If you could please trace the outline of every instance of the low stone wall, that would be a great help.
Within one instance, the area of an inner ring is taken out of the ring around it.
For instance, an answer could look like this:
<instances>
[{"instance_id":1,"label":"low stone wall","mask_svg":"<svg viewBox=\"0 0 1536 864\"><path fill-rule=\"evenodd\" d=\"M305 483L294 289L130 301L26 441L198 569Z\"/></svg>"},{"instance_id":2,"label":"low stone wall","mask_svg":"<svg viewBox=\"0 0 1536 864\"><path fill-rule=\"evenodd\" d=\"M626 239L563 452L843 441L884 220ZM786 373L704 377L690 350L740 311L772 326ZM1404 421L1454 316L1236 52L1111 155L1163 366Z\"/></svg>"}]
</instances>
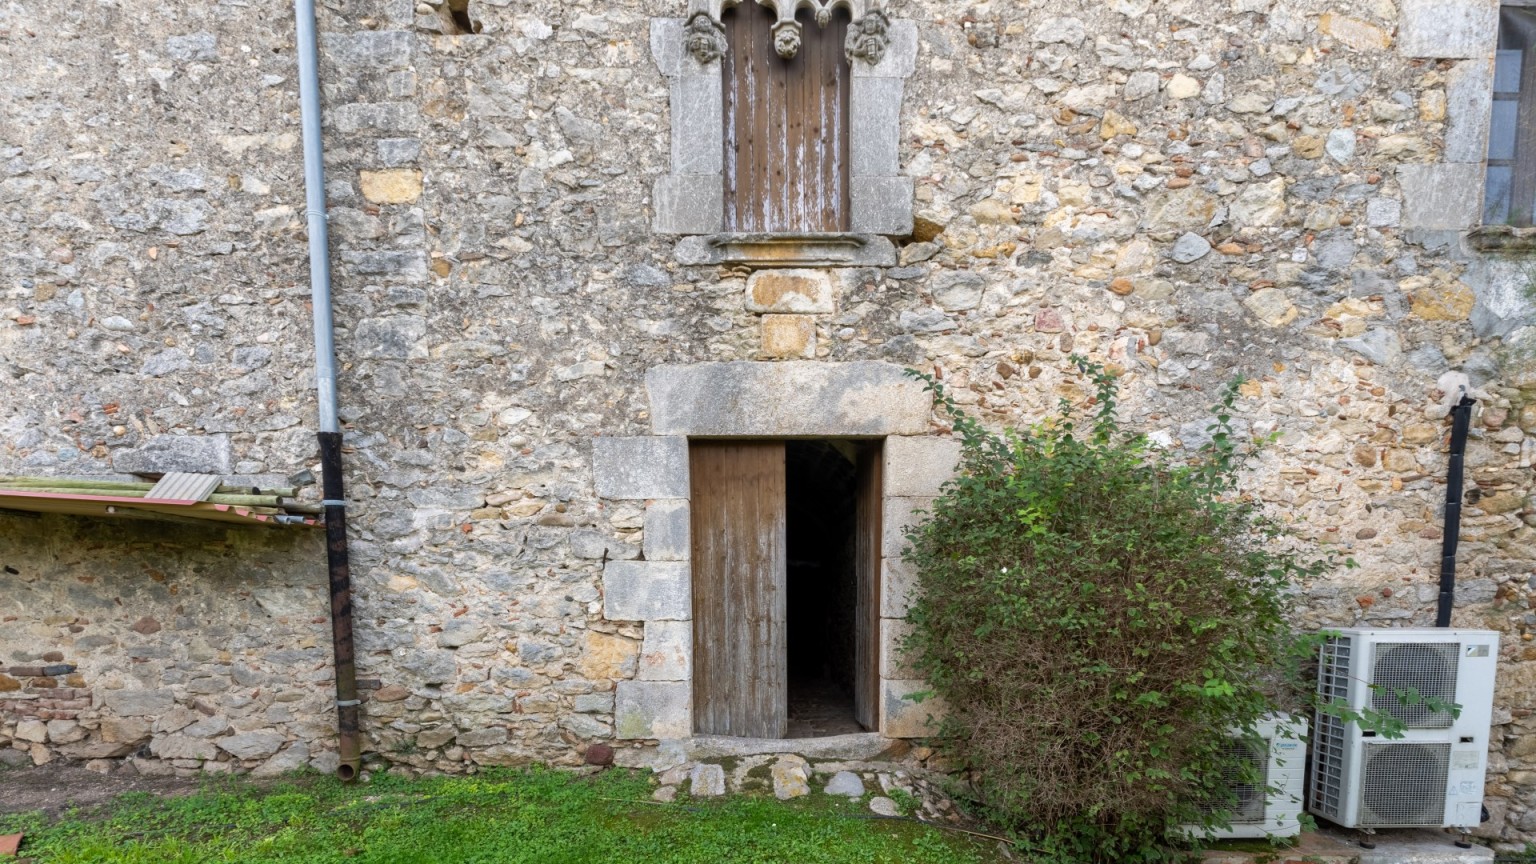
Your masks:
<instances>
[{"instance_id":1,"label":"low stone wall","mask_svg":"<svg viewBox=\"0 0 1536 864\"><path fill-rule=\"evenodd\" d=\"M0 741L10 738L12 751L0 751L0 763L16 766L30 759L31 763L44 764L54 757L53 745L61 755L72 758L99 758L126 755L132 748L110 750L97 746L102 742L91 740L95 716L90 712L92 692L74 666L62 665L0 668ZM51 652L42 658L51 661L63 660L63 654Z\"/></svg>"},{"instance_id":2,"label":"low stone wall","mask_svg":"<svg viewBox=\"0 0 1536 864\"><path fill-rule=\"evenodd\" d=\"M253 773L261 777L307 767L334 768L334 757L313 759L307 741L289 742L288 736L272 730L238 731L208 699L193 699L190 706L178 705L171 690L111 690L97 694L71 664L48 667L11 667L0 673L0 749L0 764L12 767L47 764L57 759L84 761L87 767L106 774L117 769L126 759L144 774ZM58 652L49 652L45 659L62 657Z\"/></svg>"},{"instance_id":3,"label":"low stone wall","mask_svg":"<svg viewBox=\"0 0 1536 864\"><path fill-rule=\"evenodd\" d=\"M0 661L13 665L0 666L0 763L42 766L56 759L78 760L106 772L128 760L144 773L273 773L304 767L330 771L336 764L331 658L323 553L317 532L116 522L49 516L35 519L0 514L0 557L6 589L0 599Z\"/></svg>"}]
</instances>

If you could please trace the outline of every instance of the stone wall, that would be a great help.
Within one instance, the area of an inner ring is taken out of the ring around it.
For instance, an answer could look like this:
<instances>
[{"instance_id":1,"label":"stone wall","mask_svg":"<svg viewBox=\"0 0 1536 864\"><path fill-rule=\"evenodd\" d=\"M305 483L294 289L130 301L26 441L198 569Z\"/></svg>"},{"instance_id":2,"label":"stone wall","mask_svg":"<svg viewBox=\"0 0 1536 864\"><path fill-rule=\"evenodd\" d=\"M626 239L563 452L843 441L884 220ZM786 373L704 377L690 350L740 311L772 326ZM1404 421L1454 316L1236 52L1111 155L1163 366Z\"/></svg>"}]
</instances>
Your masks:
<instances>
[{"instance_id":1,"label":"stone wall","mask_svg":"<svg viewBox=\"0 0 1536 864\"><path fill-rule=\"evenodd\" d=\"M10 740L0 762L42 765L56 758L83 760L103 772L125 757L143 773L254 771L272 774L311 764L324 770L336 765L329 616L324 581L322 540L312 532L274 531L7 515L0 531L0 563L6 578L0 609L0 737Z\"/></svg>"},{"instance_id":2,"label":"stone wall","mask_svg":"<svg viewBox=\"0 0 1536 864\"><path fill-rule=\"evenodd\" d=\"M894 267L826 271L827 297L792 309L754 292L744 269L679 264L675 237L654 234L653 186L672 169L670 85L651 57L652 18L682 15L679 2L473 2L479 35L440 36L440 17L405 0L333 0L321 12L328 160L361 676L379 682L364 708L368 750L415 769L579 760L589 742L612 738L614 686L640 676L643 626L603 617L604 562L645 559L645 502L603 501L591 471L593 437L652 434L645 375L656 366L738 360L881 361L939 371L963 403L991 424L1027 423L1085 392L1065 360L1078 351L1124 369L1126 413L1167 446L1198 445L1219 383L1245 370L1241 419L1255 436L1278 436L1254 463L1249 488L1309 541L1333 546L1361 564L1308 585L1304 624L1423 624L1432 621L1449 402L1465 382L1478 397L1455 623L1504 632L1485 833L1512 842L1536 838L1533 476L1536 352L1526 261L1476 252L1465 236L1477 220L1494 17L1487 0L1373 2L1120 0L1084 8L896 0L891 14L916 26L917 56L901 108L900 171L914 181L916 228ZM35 3L0 8L6 126L0 149L0 339L0 474L93 474L171 466L272 479L315 460L292 13L284 4ZM0 692L0 744L42 761L81 743L133 746L144 769L235 770L301 751L321 765L332 742L322 546L314 535L0 517L0 666L36 666L55 653L86 683L64 696L23 675L15 692L90 706L45 735Z\"/></svg>"}]
</instances>

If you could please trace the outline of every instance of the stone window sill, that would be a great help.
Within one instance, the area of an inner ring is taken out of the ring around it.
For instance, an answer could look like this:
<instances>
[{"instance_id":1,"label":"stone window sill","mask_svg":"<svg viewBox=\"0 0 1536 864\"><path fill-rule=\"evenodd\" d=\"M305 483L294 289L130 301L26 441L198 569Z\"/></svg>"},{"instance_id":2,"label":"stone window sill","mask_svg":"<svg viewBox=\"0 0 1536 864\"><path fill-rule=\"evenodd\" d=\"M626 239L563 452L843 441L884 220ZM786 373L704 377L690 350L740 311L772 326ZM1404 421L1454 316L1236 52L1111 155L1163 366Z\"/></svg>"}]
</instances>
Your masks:
<instances>
[{"instance_id":1,"label":"stone window sill","mask_svg":"<svg viewBox=\"0 0 1536 864\"><path fill-rule=\"evenodd\" d=\"M1536 254L1536 227L1518 227L1503 225L1487 225L1471 229L1467 235L1467 243L1471 248L1484 252Z\"/></svg>"},{"instance_id":2,"label":"stone window sill","mask_svg":"<svg viewBox=\"0 0 1536 864\"><path fill-rule=\"evenodd\" d=\"M684 237L675 248L674 254L678 262L685 265L742 265L752 267L842 267L859 266L894 267L897 262L896 248L888 237L876 234L852 233L728 233Z\"/></svg>"}]
</instances>

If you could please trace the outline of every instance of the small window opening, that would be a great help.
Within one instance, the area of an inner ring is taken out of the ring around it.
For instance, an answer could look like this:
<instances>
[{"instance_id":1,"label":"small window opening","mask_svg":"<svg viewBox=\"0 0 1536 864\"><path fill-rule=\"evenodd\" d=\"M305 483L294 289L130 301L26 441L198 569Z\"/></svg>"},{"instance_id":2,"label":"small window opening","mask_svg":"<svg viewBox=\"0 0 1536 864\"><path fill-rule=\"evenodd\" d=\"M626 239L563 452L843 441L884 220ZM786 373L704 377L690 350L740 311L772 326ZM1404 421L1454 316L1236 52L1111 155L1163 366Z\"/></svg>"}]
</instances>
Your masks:
<instances>
[{"instance_id":1,"label":"small window opening","mask_svg":"<svg viewBox=\"0 0 1536 864\"><path fill-rule=\"evenodd\" d=\"M863 732L856 717L854 697L857 626L855 444L838 441L792 441L785 444L786 484L788 738L802 738Z\"/></svg>"},{"instance_id":2,"label":"small window opening","mask_svg":"<svg viewBox=\"0 0 1536 864\"><path fill-rule=\"evenodd\" d=\"M1494 78L1483 220L1486 225L1532 226L1536 207L1536 58L1531 54L1536 47L1536 9L1506 6L1501 8Z\"/></svg>"}]
</instances>

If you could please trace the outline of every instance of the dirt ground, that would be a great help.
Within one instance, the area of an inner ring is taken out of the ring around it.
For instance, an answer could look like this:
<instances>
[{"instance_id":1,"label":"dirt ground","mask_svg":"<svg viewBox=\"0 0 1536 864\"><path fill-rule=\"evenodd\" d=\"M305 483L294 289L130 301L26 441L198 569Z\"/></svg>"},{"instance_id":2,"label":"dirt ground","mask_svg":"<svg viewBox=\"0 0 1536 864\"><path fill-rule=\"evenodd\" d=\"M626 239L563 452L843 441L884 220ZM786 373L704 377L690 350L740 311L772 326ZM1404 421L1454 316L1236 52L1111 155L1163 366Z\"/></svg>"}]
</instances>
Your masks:
<instances>
[{"instance_id":1,"label":"dirt ground","mask_svg":"<svg viewBox=\"0 0 1536 864\"><path fill-rule=\"evenodd\" d=\"M205 781L199 778L147 777L125 767L107 776L90 771L79 765L51 764L45 766L16 769L0 769L0 813L43 811L52 817L72 808L87 808L106 803L118 795L131 792L146 792L164 796L186 795L197 792Z\"/></svg>"}]
</instances>

